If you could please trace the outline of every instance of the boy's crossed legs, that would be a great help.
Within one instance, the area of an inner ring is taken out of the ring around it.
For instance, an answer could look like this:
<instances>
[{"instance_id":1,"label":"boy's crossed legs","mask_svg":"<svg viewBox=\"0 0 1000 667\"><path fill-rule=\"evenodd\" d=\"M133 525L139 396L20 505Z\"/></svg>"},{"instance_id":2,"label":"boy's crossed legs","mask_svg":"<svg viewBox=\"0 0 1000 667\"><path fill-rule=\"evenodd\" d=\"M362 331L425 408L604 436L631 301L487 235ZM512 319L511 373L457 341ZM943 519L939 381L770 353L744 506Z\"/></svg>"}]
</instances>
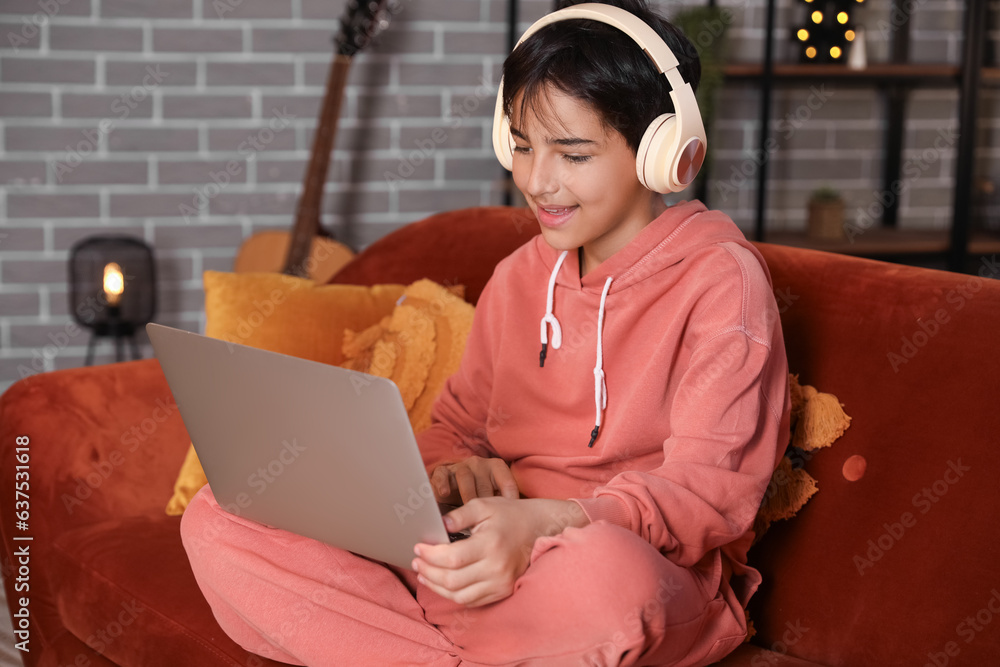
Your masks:
<instances>
[{"instance_id":1,"label":"boy's crossed legs","mask_svg":"<svg viewBox=\"0 0 1000 667\"><path fill-rule=\"evenodd\" d=\"M225 632L247 650L279 661L317 666L358 664L499 665L703 665L718 659L742 641L742 616L722 615L728 625L723 628L704 628L708 610L727 603L696 572L674 565L644 540L623 528L602 522L537 540L529 568L517 583L512 597L483 607L465 608L417 584L415 573L368 560L327 544L237 517L220 508L207 484L192 500L181 521L182 538L199 585ZM717 643L706 637L724 637Z\"/></svg>"}]
</instances>

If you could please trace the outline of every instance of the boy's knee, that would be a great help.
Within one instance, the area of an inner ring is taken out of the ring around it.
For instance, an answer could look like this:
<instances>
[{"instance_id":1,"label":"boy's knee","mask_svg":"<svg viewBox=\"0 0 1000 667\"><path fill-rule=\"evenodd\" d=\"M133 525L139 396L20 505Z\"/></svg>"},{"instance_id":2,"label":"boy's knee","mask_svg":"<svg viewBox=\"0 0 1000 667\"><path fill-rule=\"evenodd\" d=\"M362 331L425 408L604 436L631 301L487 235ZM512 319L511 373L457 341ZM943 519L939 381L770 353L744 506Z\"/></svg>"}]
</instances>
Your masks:
<instances>
[{"instance_id":1,"label":"boy's knee","mask_svg":"<svg viewBox=\"0 0 1000 667\"><path fill-rule=\"evenodd\" d=\"M664 611L672 600L702 595L701 589L692 573L668 560L649 543L628 529L602 521L563 534L565 546L561 566L574 573L574 578L590 581L592 586L605 588L609 596L620 601L630 610L638 607L643 616L648 617Z\"/></svg>"},{"instance_id":2,"label":"boy's knee","mask_svg":"<svg viewBox=\"0 0 1000 667\"><path fill-rule=\"evenodd\" d=\"M570 529L563 533L565 542L574 557L580 560L579 566L602 569L621 570L620 574L628 574L636 570L658 569L663 563L664 557L645 540L626 528L604 521L600 521L579 529Z\"/></svg>"}]
</instances>

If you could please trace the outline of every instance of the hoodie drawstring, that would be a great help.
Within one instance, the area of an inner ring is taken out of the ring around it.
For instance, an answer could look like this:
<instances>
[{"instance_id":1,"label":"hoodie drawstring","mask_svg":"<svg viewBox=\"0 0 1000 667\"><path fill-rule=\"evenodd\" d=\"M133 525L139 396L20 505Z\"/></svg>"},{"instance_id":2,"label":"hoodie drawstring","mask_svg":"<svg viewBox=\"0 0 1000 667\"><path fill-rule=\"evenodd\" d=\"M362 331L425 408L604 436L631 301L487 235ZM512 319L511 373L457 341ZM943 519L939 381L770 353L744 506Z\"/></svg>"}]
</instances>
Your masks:
<instances>
[{"instance_id":1,"label":"hoodie drawstring","mask_svg":"<svg viewBox=\"0 0 1000 667\"><path fill-rule=\"evenodd\" d=\"M595 393L596 415L595 426L592 432L588 447L592 447L598 435L602 419L603 411L606 407L607 399L607 393L603 368L603 358L602 337L606 298L613 279L609 276L606 281L601 298L598 316L596 357L596 364L594 369L595 381Z\"/></svg>"},{"instance_id":2,"label":"hoodie drawstring","mask_svg":"<svg viewBox=\"0 0 1000 667\"><path fill-rule=\"evenodd\" d=\"M588 447L592 447L597 439L602 421L603 413L607 403L607 393L603 363L603 348L602 343L603 329L606 301L613 279L609 276L606 281L602 292L598 315L597 334L596 363L594 368L595 386L595 403L596 413L595 426L591 433ZM563 251L557 261L550 277L548 285L546 313L540 323L541 351L539 357L540 367L544 367L548 344L548 325L552 325L552 347L557 350L561 345L561 327L553 312L554 298L554 289L557 275L569 251Z\"/></svg>"},{"instance_id":3,"label":"hoodie drawstring","mask_svg":"<svg viewBox=\"0 0 1000 667\"><path fill-rule=\"evenodd\" d=\"M558 349L561 345L561 328L559 323L553 313L554 293L554 288L558 272L569 251L563 251L557 261L550 277L548 285L546 314L542 319L540 324L541 350L539 358L540 363L540 367L544 367L544 363L547 353L548 339L547 324L551 325L553 330L552 339L552 344L554 349Z\"/></svg>"}]
</instances>

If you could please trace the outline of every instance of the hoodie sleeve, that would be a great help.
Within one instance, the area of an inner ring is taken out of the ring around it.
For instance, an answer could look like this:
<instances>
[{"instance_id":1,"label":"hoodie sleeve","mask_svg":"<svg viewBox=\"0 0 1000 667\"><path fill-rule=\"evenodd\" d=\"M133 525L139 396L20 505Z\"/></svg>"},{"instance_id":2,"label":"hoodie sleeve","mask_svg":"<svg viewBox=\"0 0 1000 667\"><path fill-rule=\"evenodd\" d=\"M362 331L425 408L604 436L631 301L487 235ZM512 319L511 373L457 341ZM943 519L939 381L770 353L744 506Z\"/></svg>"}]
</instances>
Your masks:
<instances>
[{"instance_id":1,"label":"hoodie sleeve","mask_svg":"<svg viewBox=\"0 0 1000 667\"><path fill-rule=\"evenodd\" d=\"M489 443L489 402L492 388L494 348L493 332L497 330L492 322L491 311L495 309L492 296L494 280L490 280L484 288L476 307L473 322L459 368L445 383L431 410L431 426L417 435L417 440L428 475L439 465L461 461L471 456L492 457L498 456Z\"/></svg>"},{"instance_id":2,"label":"hoodie sleeve","mask_svg":"<svg viewBox=\"0 0 1000 667\"><path fill-rule=\"evenodd\" d=\"M607 520L636 532L680 566L694 566L707 552L738 540L750 530L771 475L789 440L789 409L787 365L777 308L768 288L761 322L752 327L734 325L717 329L695 341L691 355L669 408L672 434L663 442L664 464L648 472L628 471L618 474L587 499L576 499L592 521ZM734 310L746 312L745 302L733 304Z\"/></svg>"}]
</instances>

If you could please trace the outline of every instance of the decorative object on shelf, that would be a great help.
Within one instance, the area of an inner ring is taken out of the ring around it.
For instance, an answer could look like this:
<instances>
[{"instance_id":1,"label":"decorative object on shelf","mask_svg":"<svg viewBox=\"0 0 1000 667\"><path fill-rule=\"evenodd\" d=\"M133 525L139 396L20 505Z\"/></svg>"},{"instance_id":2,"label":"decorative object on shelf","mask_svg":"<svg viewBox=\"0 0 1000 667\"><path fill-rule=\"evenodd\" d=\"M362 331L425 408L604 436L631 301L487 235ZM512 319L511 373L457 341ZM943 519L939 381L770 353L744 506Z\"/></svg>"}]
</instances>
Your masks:
<instances>
[{"instance_id":1,"label":"decorative object on shelf","mask_svg":"<svg viewBox=\"0 0 1000 667\"><path fill-rule=\"evenodd\" d=\"M124 235L89 236L77 242L70 250L69 269L69 306L73 320L92 331L88 344L85 365L92 365L95 342L98 337L110 337L114 339L116 361L123 361L122 339L129 340L133 359L141 358L134 336L137 329L152 320L156 308L155 265L152 249L142 240Z\"/></svg>"},{"instance_id":2,"label":"decorative object on shelf","mask_svg":"<svg viewBox=\"0 0 1000 667\"><path fill-rule=\"evenodd\" d=\"M850 45L847 64L850 69L859 70L864 70L867 66L866 39L865 27L860 26L855 29L855 36Z\"/></svg>"},{"instance_id":3,"label":"decorative object on shelf","mask_svg":"<svg viewBox=\"0 0 1000 667\"><path fill-rule=\"evenodd\" d=\"M800 61L811 63L841 63L845 62L852 43L857 37L851 15L851 10L865 0L799 0L806 5L807 14L805 23L796 30L795 36L800 48Z\"/></svg>"},{"instance_id":4,"label":"decorative object on shelf","mask_svg":"<svg viewBox=\"0 0 1000 667\"><path fill-rule=\"evenodd\" d=\"M829 187L824 187L816 190L812 193L808 205L807 236L816 239L841 240L845 239L844 222L844 216L845 204L839 192Z\"/></svg>"}]
</instances>

